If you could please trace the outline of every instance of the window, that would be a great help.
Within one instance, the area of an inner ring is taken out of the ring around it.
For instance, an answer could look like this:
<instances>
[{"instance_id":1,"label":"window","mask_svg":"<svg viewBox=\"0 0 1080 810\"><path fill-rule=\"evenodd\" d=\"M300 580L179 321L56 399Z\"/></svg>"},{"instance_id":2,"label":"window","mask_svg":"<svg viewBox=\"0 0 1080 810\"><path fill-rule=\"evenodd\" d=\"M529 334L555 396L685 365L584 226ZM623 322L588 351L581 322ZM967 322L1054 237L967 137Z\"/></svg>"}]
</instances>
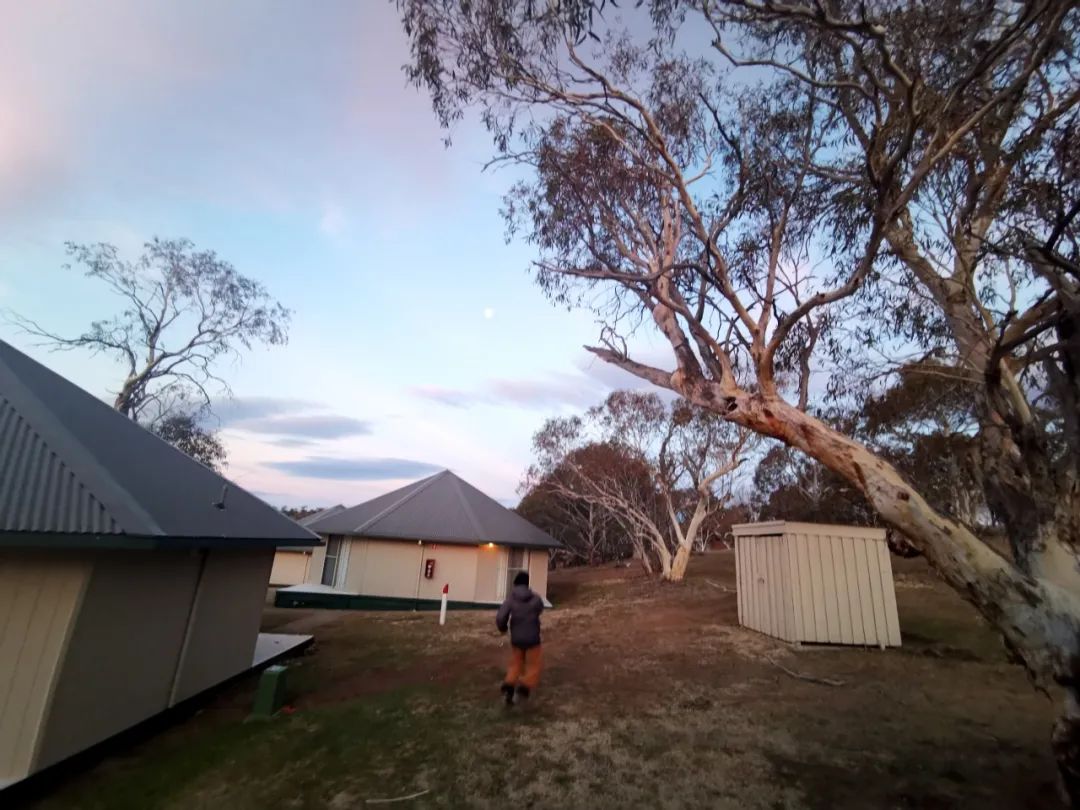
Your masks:
<instances>
[{"instance_id":1,"label":"window","mask_svg":"<svg viewBox=\"0 0 1080 810\"><path fill-rule=\"evenodd\" d=\"M330 535L327 541L325 558L321 581L323 585L334 587L336 579L338 563L340 558L341 552L342 540L341 536Z\"/></svg>"},{"instance_id":2,"label":"window","mask_svg":"<svg viewBox=\"0 0 1080 810\"><path fill-rule=\"evenodd\" d=\"M513 587L513 583L514 579L519 572L528 571L528 557L526 549L516 548L509 548L508 553L506 589L506 593L509 594Z\"/></svg>"}]
</instances>

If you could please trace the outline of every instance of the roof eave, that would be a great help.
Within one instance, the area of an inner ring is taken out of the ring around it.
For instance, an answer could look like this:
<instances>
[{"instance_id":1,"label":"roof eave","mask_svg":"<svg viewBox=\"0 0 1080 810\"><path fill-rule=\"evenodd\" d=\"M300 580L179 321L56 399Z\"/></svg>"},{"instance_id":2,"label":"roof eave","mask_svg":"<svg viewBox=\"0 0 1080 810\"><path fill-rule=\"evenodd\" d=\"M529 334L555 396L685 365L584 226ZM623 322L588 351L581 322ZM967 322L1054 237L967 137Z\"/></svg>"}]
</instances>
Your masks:
<instances>
[{"instance_id":1,"label":"roof eave","mask_svg":"<svg viewBox=\"0 0 1080 810\"><path fill-rule=\"evenodd\" d=\"M173 550L206 549L237 550L272 549L286 547L306 549L323 545L323 540L314 534L309 538L286 537L278 538L254 537L250 538L214 537L182 537L155 535L30 532L0 532L0 548L12 548L30 550Z\"/></svg>"}]
</instances>

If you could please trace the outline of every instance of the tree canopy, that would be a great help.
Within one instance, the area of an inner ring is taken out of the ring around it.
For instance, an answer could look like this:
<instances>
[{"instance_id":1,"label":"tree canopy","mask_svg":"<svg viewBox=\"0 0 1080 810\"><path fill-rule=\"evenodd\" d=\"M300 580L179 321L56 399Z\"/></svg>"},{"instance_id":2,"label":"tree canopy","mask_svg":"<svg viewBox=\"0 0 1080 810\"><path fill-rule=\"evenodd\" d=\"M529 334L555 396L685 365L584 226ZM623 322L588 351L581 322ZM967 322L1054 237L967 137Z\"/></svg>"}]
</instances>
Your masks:
<instances>
[{"instance_id":1,"label":"tree canopy","mask_svg":"<svg viewBox=\"0 0 1080 810\"><path fill-rule=\"evenodd\" d=\"M536 280L556 301L593 308L604 324L595 355L730 420L810 455L860 492L882 521L910 538L944 577L998 628L1038 683L1059 682L1070 694L1054 738L1065 784L1080 802L1080 223L1080 59L1077 52L1080 11L1073 2L775 0L658 0L624 8L605 2L398 0L413 52L408 75L431 92L435 111L446 125L474 106L494 137L494 162L513 165L522 176L504 206L511 232L534 245ZM831 369L830 391L836 398L864 396L882 376L931 358L971 388L982 494L1008 530L1011 560L984 545L970 528L934 505L919 485L856 434L811 412L815 369ZM633 333L647 324L670 348L670 367L644 362L633 350Z\"/></svg>"}]
</instances>

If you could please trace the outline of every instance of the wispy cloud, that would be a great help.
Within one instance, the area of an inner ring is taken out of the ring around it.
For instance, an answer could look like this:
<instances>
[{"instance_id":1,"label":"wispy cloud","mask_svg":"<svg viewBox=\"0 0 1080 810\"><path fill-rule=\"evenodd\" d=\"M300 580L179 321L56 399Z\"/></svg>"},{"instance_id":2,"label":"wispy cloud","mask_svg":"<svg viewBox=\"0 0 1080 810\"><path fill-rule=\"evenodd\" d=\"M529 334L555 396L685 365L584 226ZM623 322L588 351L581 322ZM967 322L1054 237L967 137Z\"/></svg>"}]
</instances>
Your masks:
<instances>
[{"instance_id":1,"label":"wispy cloud","mask_svg":"<svg viewBox=\"0 0 1080 810\"><path fill-rule=\"evenodd\" d=\"M275 446L288 448L309 447L317 443L315 439L296 437L282 437L269 440L269 443Z\"/></svg>"},{"instance_id":2,"label":"wispy cloud","mask_svg":"<svg viewBox=\"0 0 1080 810\"><path fill-rule=\"evenodd\" d=\"M610 392L617 389L639 389L647 387L646 383L616 367L601 363L589 367L584 360L579 372L554 372L533 378L518 378L498 377L489 379L472 389L456 388L434 385L413 386L410 391L414 396L457 408L464 408L474 405L512 405L520 408L548 410L561 407L584 408L596 404Z\"/></svg>"},{"instance_id":3,"label":"wispy cloud","mask_svg":"<svg viewBox=\"0 0 1080 810\"><path fill-rule=\"evenodd\" d=\"M289 474L301 477L338 480L361 481L372 481L417 478L433 474L443 469L439 466L414 460L391 458L371 458L349 459L315 456L304 459L270 462L267 466Z\"/></svg>"},{"instance_id":4,"label":"wispy cloud","mask_svg":"<svg viewBox=\"0 0 1080 810\"><path fill-rule=\"evenodd\" d=\"M320 439L337 439L355 436L370 435L373 431L372 421L330 412L324 404L301 399L266 397L247 397L228 400L215 408L216 426L277 438L271 443L286 447L304 446Z\"/></svg>"},{"instance_id":5,"label":"wispy cloud","mask_svg":"<svg viewBox=\"0 0 1080 810\"><path fill-rule=\"evenodd\" d=\"M329 439L372 434L372 426L369 421L335 414L312 414L310 415L273 416L235 421L231 427L249 432L271 435L317 439Z\"/></svg>"},{"instance_id":6,"label":"wispy cloud","mask_svg":"<svg viewBox=\"0 0 1080 810\"><path fill-rule=\"evenodd\" d=\"M316 410L323 408L319 403L302 399L259 396L235 397L214 405L214 415L220 426L225 427L245 420L262 418L275 415L300 413L305 411Z\"/></svg>"},{"instance_id":7,"label":"wispy cloud","mask_svg":"<svg viewBox=\"0 0 1080 810\"><path fill-rule=\"evenodd\" d=\"M409 391L415 396L452 407L463 408L484 400L477 392L470 392L460 389L456 389L433 385L413 386Z\"/></svg>"},{"instance_id":8,"label":"wispy cloud","mask_svg":"<svg viewBox=\"0 0 1080 810\"><path fill-rule=\"evenodd\" d=\"M410 389L415 396L453 407L462 408L477 404L487 404L492 405L507 404L530 409L546 409L563 406L586 407L603 395L604 388L583 375L555 373L534 379L492 378L474 390L458 389L429 385L417 386Z\"/></svg>"}]
</instances>

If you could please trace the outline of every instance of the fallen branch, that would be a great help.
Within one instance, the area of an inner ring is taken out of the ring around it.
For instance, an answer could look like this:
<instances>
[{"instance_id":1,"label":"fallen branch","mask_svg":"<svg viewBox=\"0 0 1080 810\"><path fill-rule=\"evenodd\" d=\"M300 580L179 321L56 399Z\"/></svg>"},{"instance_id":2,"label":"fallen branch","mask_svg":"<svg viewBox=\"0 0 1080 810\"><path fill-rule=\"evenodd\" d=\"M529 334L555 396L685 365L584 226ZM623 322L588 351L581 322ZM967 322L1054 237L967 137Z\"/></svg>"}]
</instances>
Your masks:
<instances>
[{"instance_id":1,"label":"fallen branch","mask_svg":"<svg viewBox=\"0 0 1080 810\"><path fill-rule=\"evenodd\" d=\"M736 589L731 588L716 583L710 580L706 579L707 584L724 592L736 592Z\"/></svg>"},{"instance_id":2,"label":"fallen branch","mask_svg":"<svg viewBox=\"0 0 1080 810\"><path fill-rule=\"evenodd\" d=\"M844 681L827 678L821 678L796 672L785 667L769 656L765 656L765 660L773 665L789 676L796 679L828 686L836 687L845 686Z\"/></svg>"},{"instance_id":3,"label":"fallen branch","mask_svg":"<svg viewBox=\"0 0 1080 810\"><path fill-rule=\"evenodd\" d=\"M383 798L367 799L366 804L387 804L405 801L417 798L430 792L430 789L426 789L412 794L391 798Z\"/></svg>"}]
</instances>

